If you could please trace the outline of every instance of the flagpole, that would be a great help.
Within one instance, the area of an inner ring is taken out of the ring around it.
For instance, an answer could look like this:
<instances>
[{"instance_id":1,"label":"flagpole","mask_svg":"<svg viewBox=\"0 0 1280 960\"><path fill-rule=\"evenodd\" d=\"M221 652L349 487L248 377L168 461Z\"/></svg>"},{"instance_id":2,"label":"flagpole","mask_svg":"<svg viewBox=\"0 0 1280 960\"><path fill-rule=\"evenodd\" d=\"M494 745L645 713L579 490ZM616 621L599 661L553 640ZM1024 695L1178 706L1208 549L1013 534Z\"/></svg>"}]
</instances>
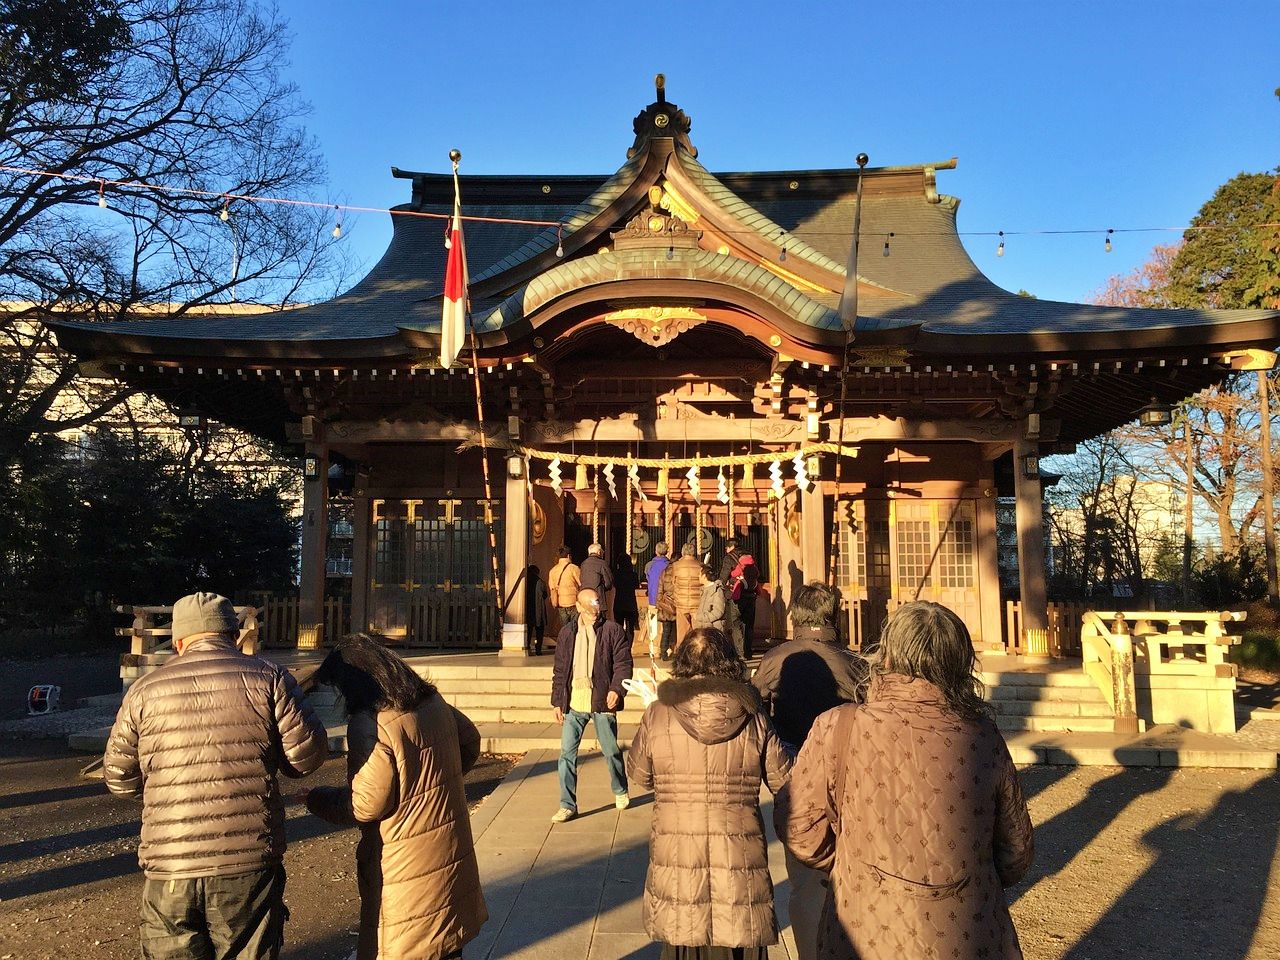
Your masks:
<instances>
[{"instance_id":1,"label":"flagpole","mask_svg":"<svg viewBox=\"0 0 1280 960\"><path fill-rule=\"evenodd\" d=\"M497 611L499 626L502 622L503 602L496 545L492 490L488 458L488 447L481 391L477 335L471 310L468 291L464 291L464 308L472 354L472 372L482 459L482 474L485 502L484 513L490 562L494 601ZM460 212L460 192L458 171L461 153L455 149L450 151L450 156L455 193L455 213Z\"/></svg>"},{"instance_id":2,"label":"flagpole","mask_svg":"<svg viewBox=\"0 0 1280 960\"><path fill-rule=\"evenodd\" d=\"M858 262L864 169L869 160L865 152L856 156L858 168L856 186L853 235L839 309L839 313L845 333L845 339L840 374L841 387L839 400L835 481L830 549L828 560L827 581L829 586L839 589L838 574L841 541L839 536L842 507L841 488L843 480L845 416L852 344L857 321L858 299ZM846 517L851 544L854 535L852 517Z\"/></svg>"}]
</instances>

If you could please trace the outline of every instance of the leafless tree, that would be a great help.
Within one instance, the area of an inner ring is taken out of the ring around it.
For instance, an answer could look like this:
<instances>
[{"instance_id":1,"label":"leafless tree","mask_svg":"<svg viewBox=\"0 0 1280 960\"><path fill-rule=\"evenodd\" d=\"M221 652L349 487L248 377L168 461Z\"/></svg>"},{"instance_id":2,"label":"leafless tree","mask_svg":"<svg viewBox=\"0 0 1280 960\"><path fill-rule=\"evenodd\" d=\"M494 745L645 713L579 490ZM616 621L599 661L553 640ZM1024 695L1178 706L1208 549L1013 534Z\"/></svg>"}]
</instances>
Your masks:
<instances>
[{"instance_id":1,"label":"leafless tree","mask_svg":"<svg viewBox=\"0 0 1280 960\"><path fill-rule=\"evenodd\" d=\"M42 0L5 0L6 18L0 29L0 66L8 74L0 91L0 165L43 174L0 170L0 298L9 308L0 314L0 467L30 438L89 423L121 402L127 393L116 387L77 382L75 366L40 321L51 315L88 321L116 320L147 310L183 317L199 306L241 301L285 306L332 293L343 261L334 250L329 209L225 200L200 191L247 195L318 196L325 176L320 154L302 125L307 106L278 72L288 45L285 24L273 13L244 0L61 0L62 18L50 16ZM80 390L84 407L68 415L59 400L67 390Z\"/></svg>"}]
</instances>

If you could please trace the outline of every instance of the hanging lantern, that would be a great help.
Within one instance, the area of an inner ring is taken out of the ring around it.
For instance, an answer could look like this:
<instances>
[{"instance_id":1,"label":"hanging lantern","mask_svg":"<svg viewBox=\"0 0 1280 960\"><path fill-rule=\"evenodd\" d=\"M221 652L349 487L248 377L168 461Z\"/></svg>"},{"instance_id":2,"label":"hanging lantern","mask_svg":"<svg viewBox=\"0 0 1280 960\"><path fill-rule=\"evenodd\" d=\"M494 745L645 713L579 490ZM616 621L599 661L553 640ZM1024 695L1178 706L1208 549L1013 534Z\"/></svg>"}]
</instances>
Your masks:
<instances>
[{"instance_id":1,"label":"hanging lantern","mask_svg":"<svg viewBox=\"0 0 1280 960\"><path fill-rule=\"evenodd\" d=\"M575 467L574 489L579 491L586 490L588 486L588 479L587 468L584 463L578 462Z\"/></svg>"},{"instance_id":2,"label":"hanging lantern","mask_svg":"<svg viewBox=\"0 0 1280 960\"><path fill-rule=\"evenodd\" d=\"M562 495L563 482L561 472L561 460L557 457L549 463L548 471L550 484L557 497Z\"/></svg>"},{"instance_id":3,"label":"hanging lantern","mask_svg":"<svg viewBox=\"0 0 1280 960\"><path fill-rule=\"evenodd\" d=\"M798 452L792 460L795 476L795 480L798 487L805 492L809 491L810 483L808 473L803 455Z\"/></svg>"}]
</instances>

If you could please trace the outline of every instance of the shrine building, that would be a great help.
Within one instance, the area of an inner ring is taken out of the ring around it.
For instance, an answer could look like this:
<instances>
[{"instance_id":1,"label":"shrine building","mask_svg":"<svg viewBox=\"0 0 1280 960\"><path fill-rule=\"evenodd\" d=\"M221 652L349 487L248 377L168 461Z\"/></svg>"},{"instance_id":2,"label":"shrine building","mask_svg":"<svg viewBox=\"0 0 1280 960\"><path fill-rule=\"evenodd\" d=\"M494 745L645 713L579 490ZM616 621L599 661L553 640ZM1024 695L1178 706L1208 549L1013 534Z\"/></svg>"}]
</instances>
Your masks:
<instances>
[{"instance_id":1,"label":"shrine building","mask_svg":"<svg viewBox=\"0 0 1280 960\"><path fill-rule=\"evenodd\" d=\"M283 312L90 324L53 323L60 342L92 370L259 435L296 444L305 463L300 622L318 623L336 547L330 541L331 464L349 514L350 623L421 647L524 648L526 566L549 570L562 543L580 560L593 540L611 557L629 551L641 571L659 541L694 544L716 563L731 535L757 560L764 580L756 632L784 636L788 598L800 583L834 575L846 601L852 642L874 636L888 611L913 598L936 600L958 611L981 650L1005 649L995 530L997 497L1016 496L1022 626L1031 631L1046 625L1045 564L1039 459L1145 414L1152 418L1280 343L1280 314L1268 311L1132 309L1030 299L1000 289L977 270L957 236L957 199L939 191L937 180L956 160L863 170L856 276L848 276L858 190L858 169L711 172L691 137L691 119L659 91L635 119L634 138L611 175L461 176L464 217L466 246L486 434L481 438L469 347L450 370L439 366L445 250L442 219L396 214L391 245L366 278L334 300ZM397 214L450 214L452 175L391 169L412 192ZM497 565L490 556L486 520L496 531Z\"/></svg>"}]
</instances>

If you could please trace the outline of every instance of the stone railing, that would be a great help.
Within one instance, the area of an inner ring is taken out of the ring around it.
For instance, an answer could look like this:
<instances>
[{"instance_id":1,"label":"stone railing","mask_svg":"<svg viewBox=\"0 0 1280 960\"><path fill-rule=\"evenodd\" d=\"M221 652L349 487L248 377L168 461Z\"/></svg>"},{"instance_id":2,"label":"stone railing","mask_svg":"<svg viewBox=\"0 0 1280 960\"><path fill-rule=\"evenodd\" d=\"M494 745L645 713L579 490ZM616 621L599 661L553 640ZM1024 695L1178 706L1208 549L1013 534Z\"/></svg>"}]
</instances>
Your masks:
<instances>
[{"instance_id":1,"label":"stone railing","mask_svg":"<svg viewBox=\"0 0 1280 960\"><path fill-rule=\"evenodd\" d=\"M133 616L133 623L128 627L116 628L116 635L130 638L130 651L122 655L120 675L125 689L134 681L162 664L172 653L172 606L124 605L116 607L116 613ZM236 606L236 611L241 627L237 642L241 650L247 653L256 653L259 645L258 610L251 606Z\"/></svg>"},{"instance_id":2,"label":"stone railing","mask_svg":"<svg viewBox=\"0 0 1280 960\"><path fill-rule=\"evenodd\" d=\"M1137 732L1142 723L1169 723L1212 732L1234 732L1236 668L1225 660L1228 648L1242 639L1228 632L1227 625L1245 620L1245 612L1207 612L1089 611L1082 616L1081 643L1084 670L1095 680L1113 708L1116 732Z\"/></svg>"}]
</instances>

